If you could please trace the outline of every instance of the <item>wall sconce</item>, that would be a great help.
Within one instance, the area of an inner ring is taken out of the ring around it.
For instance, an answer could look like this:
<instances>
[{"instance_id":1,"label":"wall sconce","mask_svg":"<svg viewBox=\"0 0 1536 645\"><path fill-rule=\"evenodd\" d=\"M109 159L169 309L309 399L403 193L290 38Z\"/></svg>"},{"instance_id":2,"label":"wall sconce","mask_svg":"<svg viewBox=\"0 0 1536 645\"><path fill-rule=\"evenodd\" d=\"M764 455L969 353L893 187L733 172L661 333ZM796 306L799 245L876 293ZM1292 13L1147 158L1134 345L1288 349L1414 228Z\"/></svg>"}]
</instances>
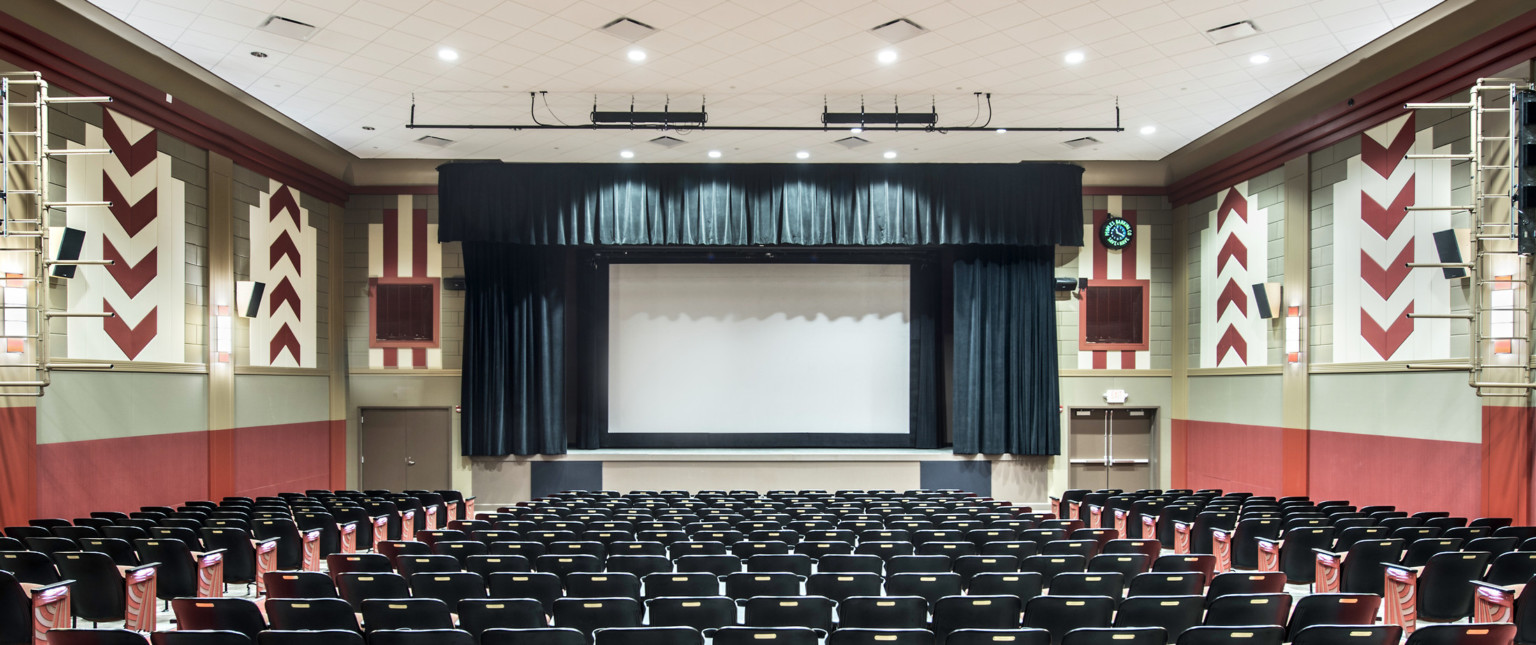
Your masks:
<instances>
[{"instance_id":1,"label":"wall sconce","mask_svg":"<svg viewBox=\"0 0 1536 645\"><path fill-rule=\"evenodd\" d=\"M4 306L3 330L6 341L6 353L24 353L26 349L26 337L30 334L28 292L25 277L19 273L7 273L3 290Z\"/></svg>"},{"instance_id":2,"label":"wall sconce","mask_svg":"<svg viewBox=\"0 0 1536 645\"><path fill-rule=\"evenodd\" d=\"M1515 335L1515 284L1513 275L1497 275L1490 291L1490 334L1493 341L1493 350L1495 354L1507 355L1513 353L1512 340Z\"/></svg>"},{"instance_id":3,"label":"wall sconce","mask_svg":"<svg viewBox=\"0 0 1536 645\"><path fill-rule=\"evenodd\" d=\"M220 305L216 307L215 324L215 357L217 362L226 363L231 362L232 349L233 323L229 305Z\"/></svg>"},{"instance_id":4,"label":"wall sconce","mask_svg":"<svg viewBox=\"0 0 1536 645\"><path fill-rule=\"evenodd\" d=\"M1299 363L1300 347L1301 325L1300 306L1288 306L1285 323L1285 343L1288 363Z\"/></svg>"}]
</instances>

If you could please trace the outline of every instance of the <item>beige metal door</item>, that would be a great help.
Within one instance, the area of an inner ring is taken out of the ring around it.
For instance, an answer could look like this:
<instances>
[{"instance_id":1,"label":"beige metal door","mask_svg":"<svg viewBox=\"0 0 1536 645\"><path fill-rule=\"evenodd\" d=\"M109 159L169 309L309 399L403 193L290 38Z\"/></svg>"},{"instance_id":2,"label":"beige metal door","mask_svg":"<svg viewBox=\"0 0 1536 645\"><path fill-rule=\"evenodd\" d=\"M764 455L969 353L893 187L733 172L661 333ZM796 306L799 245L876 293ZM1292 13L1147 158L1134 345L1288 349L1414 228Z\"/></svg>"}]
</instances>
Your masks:
<instances>
[{"instance_id":1,"label":"beige metal door","mask_svg":"<svg viewBox=\"0 0 1536 645\"><path fill-rule=\"evenodd\" d=\"M363 489L408 490L441 490L449 487L451 424L450 411L442 408L365 408L360 411L360 459L359 482Z\"/></svg>"},{"instance_id":2,"label":"beige metal door","mask_svg":"<svg viewBox=\"0 0 1536 645\"><path fill-rule=\"evenodd\" d=\"M1069 486L1073 488L1134 490L1149 487L1153 484L1151 459L1155 445L1153 429L1155 411L1151 409L1115 409L1073 409L1070 417L1068 443Z\"/></svg>"}]
</instances>

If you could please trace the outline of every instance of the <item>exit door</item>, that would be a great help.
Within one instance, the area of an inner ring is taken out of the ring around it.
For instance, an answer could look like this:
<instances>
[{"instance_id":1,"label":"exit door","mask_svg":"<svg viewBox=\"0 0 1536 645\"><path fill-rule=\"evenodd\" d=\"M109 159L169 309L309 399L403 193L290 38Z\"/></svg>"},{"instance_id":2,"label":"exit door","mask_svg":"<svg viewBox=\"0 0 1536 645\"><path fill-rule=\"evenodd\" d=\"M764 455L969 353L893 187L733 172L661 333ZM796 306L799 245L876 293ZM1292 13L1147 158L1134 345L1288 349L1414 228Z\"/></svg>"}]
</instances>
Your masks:
<instances>
[{"instance_id":1,"label":"exit door","mask_svg":"<svg viewBox=\"0 0 1536 645\"><path fill-rule=\"evenodd\" d=\"M1153 487L1152 457L1155 444L1154 437L1155 409L1073 409L1069 430L1069 484L1071 488L1136 490Z\"/></svg>"},{"instance_id":2,"label":"exit door","mask_svg":"<svg viewBox=\"0 0 1536 645\"><path fill-rule=\"evenodd\" d=\"M410 490L442 490L450 487L451 412L444 408L362 408L360 412L359 479L361 488L397 491Z\"/></svg>"}]
</instances>

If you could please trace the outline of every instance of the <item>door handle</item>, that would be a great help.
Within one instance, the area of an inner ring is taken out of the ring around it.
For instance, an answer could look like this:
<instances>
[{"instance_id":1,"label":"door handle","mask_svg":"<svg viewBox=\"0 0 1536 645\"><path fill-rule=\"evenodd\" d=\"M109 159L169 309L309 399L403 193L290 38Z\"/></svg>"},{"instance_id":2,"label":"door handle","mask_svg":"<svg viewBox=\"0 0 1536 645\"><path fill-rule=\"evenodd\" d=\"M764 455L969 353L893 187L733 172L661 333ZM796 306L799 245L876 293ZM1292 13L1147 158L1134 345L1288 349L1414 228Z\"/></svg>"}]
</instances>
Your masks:
<instances>
[{"instance_id":1,"label":"door handle","mask_svg":"<svg viewBox=\"0 0 1536 645\"><path fill-rule=\"evenodd\" d=\"M406 465L409 466L413 466L417 463L412 459L408 457L406 459Z\"/></svg>"}]
</instances>

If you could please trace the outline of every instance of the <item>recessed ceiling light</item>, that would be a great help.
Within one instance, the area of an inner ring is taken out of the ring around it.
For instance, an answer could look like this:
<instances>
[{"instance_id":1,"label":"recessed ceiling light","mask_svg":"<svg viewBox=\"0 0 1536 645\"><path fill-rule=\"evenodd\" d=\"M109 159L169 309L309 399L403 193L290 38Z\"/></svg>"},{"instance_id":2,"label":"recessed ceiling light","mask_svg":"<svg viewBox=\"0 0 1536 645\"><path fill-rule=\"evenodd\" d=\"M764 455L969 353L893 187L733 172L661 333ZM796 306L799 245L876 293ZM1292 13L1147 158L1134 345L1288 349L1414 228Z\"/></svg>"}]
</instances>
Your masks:
<instances>
[{"instance_id":1,"label":"recessed ceiling light","mask_svg":"<svg viewBox=\"0 0 1536 645\"><path fill-rule=\"evenodd\" d=\"M853 134L858 134L862 133L863 129L860 127L853 127L855 128L850 128L850 132Z\"/></svg>"},{"instance_id":2,"label":"recessed ceiling light","mask_svg":"<svg viewBox=\"0 0 1536 645\"><path fill-rule=\"evenodd\" d=\"M459 53L453 49L444 47L438 50L437 54L440 59L444 61L455 61L459 59Z\"/></svg>"},{"instance_id":3,"label":"recessed ceiling light","mask_svg":"<svg viewBox=\"0 0 1536 645\"><path fill-rule=\"evenodd\" d=\"M718 150L711 150L707 153L709 158L720 158L723 154Z\"/></svg>"},{"instance_id":4,"label":"recessed ceiling light","mask_svg":"<svg viewBox=\"0 0 1536 645\"><path fill-rule=\"evenodd\" d=\"M877 55L877 59L880 63L887 64L897 62L899 55L897 51L893 49L886 49L880 51Z\"/></svg>"},{"instance_id":5,"label":"recessed ceiling light","mask_svg":"<svg viewBox=\"0 0 1536 645\"><path fill-rule=\"evenodd\" d=\"M628 59L634 62L641 62L647 59L647 53L643 50L637 48L628 50L627 55Z\"/></svg>"},{"instance_id":6,"label":"recessed ceiling light","mask_svg":"<svg viewBox=\"0 0 1536 645\"><path fill-rule=\"evenodd\" d=\"M634 157L635 153L630 150L623 150L619 153L622 158L629 159Z\"/></svg>"},{"instance_id":7,"label":"recessed ceiling light","mask_svg":"<svg viewBox=\"0 0 1536 645\"><path fill-rule=\"evenodd\" d=\"M1007 128L998 128L996 131L997 134L1003 134L1007 132Z\"/></svg>"},{"instance_id":8,"label":"recessed ceiling light","mask_svg":"<svg viewBox=\"0 0 1536 645\"><path fill-rule=\"evenodd\" d=\"M250 54L251 56L259 59L263 58L267 58L269 56L267 53L260 51L251 51Z\"/></svg>"},{"instance_id":9,"label":"recessed ceiling light","mask_svg":"<svg viewBox=\"0 0 1536 645\"><path fill-rule=\"evenodd\" d=\"M1256 65L1261 65L1270 61L1270 57L1263 53L1255 53L1249 59L1250 63Z\"/></svg>"},{"instance_id":10,"label":"recessed ceiling light","mask_svg":"<svg viewBox=\"0 0 1536 645\"><path fill-rule=\"evenodd\" d=\"M807 159L810 157L810 153L806 151L800 151L796 153L796 158L801 159Z\"/></svg>"},{"instance_id":11,"label":"recessed ceiling light","mask_svg":"<svg viewBox=\"0 0 1536 645\"><path fill-rule=\"evenodd\" d=\"M897 152L893 151L887 151L882 154L885 159L893 159L897 157Z\"/></svg>"},{"instance_id":12,"label":"recessed ceiling light","mask_svg":"<svg viewBox=\"0 0 1536 645\"><path fill-rule=\"evenodd\" d=\"M377 129L373 126L362 126L362 129L366 131L374 131Z\"/></svg>"},{"instance_id":13,"label":"recessed ceiling light","mask_svg":"<svg viewBox=\"0 0 1536 645\"><path fill-rule=\"evenodd\" d=\"M1078 64L1084 62L1086 57L1084 53L1080 51L1073 51L1067 53L1064 57L1065 62L1068 64Z\"/></svg>"},{"instance_id":14,"label":"recessed ceiling light","mask_svg":"<svg viewBox=\"0 0 1536 645\"><path fill-rule=\"evenodd\" d=\"M1143 135L1149 135L1154 134L1157 130L1156 126L1152 125L1147 125L1140 128L1139 132Z\"/></svg>"}]
</instances>

